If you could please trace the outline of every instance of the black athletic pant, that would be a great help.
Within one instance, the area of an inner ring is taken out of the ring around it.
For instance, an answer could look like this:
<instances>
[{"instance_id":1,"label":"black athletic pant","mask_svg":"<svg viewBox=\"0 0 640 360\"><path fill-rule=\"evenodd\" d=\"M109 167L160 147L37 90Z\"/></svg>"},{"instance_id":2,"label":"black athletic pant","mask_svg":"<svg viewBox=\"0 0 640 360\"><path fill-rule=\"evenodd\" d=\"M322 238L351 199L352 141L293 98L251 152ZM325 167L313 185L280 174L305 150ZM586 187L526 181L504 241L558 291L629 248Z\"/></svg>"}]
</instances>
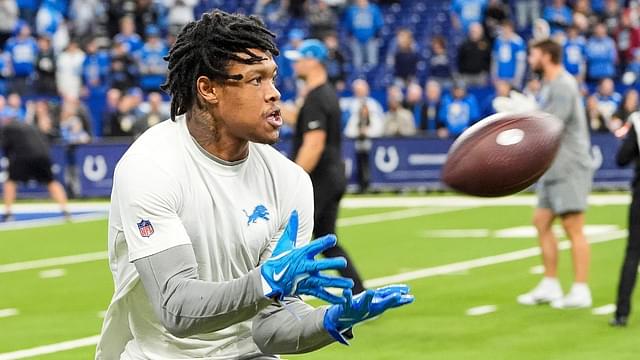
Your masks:
<instances>
[{"instance_id":1,"label":"black athletic pant","mask_svg":"<svg viewBox=\"0 0 640 360\"><path fill-rule=\"evenodd\" d=\"M629 208L629 217L628 219L629 233L624 262L622 267L618 289L616 316L621 317L625 317L629 316L631 308L631 298L636 281L640 259L640 188L634 190L631 204Z\"/></svg>"},{"instance_id":2,"label":"black athletic pant","mask_svg":"<svg viewBox=\"0 0 640 360\"><path fill-rule=\"evenodd\" d=\"M314 182L314 200L315 204L314 225L314 236L317 238L329 234L336 234L336 224L340 202L345 190L344 184L337 184L329 182L327 183L320 183ZM340 275L344 277L351 278L354 282L353 294L357 294L365 290L361 279L355 267L353 262L338 241L336 246L323 252L324 257L344 257L347 261L347 267L340 271Z\"/></svg>"}]
</instances>

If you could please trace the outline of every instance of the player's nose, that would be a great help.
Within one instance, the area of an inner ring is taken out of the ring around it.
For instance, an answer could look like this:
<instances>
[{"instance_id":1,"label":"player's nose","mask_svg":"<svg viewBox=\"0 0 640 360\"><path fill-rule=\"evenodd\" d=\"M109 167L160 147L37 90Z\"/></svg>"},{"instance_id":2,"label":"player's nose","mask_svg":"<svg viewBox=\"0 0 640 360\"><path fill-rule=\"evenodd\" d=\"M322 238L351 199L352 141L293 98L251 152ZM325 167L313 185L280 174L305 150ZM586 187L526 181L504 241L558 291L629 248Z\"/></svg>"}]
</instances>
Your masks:
<instances>
[{"instance_id":1,"label":"player's nose","mask_svg":"<svg viewBox=\"0 0 640 360\"><path fill-rule=\"evenodd\" d=\"M281 97L281 93L278 90L275 84L271 83L271 84L265 94L265 100L268 102L276 102L280 101Z\"/></svg>"}]
</instances>

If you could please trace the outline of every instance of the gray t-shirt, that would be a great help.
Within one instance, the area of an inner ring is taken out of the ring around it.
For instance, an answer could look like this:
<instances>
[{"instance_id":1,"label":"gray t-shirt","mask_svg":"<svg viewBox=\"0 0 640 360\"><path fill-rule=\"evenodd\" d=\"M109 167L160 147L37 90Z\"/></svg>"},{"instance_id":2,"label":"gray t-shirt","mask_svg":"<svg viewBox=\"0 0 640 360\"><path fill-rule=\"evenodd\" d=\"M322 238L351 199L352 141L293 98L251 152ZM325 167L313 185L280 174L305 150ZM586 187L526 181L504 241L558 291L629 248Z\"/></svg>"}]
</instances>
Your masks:
<instances>
[{"instance_id":1,"label":"gray t-shirt","mask_svg":"<svg viewBox=\"0 0 640 360\"><path fill-rule=\"evenodd\" d=\"M587 125L586 114L583 102L576 79L565 70L556 79L544 83L540 93L540 104L542 110L551 114L563 122L564 126L561 145L555 161L540 181L551 181L568 177L576 171L592 170L593 162L590 152L590 137Z\"/></svg>"}]
</instances>

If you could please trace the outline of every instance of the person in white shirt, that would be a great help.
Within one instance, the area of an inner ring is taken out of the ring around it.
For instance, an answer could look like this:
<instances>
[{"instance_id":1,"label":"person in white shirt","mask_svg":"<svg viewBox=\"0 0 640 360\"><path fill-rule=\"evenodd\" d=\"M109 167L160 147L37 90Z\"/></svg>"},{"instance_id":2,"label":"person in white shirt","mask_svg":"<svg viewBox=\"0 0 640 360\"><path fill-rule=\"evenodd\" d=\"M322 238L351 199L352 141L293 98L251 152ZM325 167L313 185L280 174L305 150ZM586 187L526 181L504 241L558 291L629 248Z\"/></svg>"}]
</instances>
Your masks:
<instances>
[{"instance_id":1,"label":"person in white shirt","mask_svg":"<svg viewBox=\"0 0 640 360\"><path fill-rule=\"evenodd\" d=\"M276 73L274 36L257 17L213 11L184 26L168 56L169 72L163 88L172 95L171 119L151 128L138 138L119 162L115 172L109 220L109 263L115 283L115 292L106 314L95 358L100 360L177 359L276 359L278 354L310 352L336 341L345 343L351 328L357 323L378 316L386 310L413 302L408 288L402 284L351 295L352 280L324 274L320 271L344 268L347 262L341 258L315 259L315 255L335 245L335 235L328 235L309 243L313 226L313 193L308 174L269 145L277 142L282 121L278 104L281 96L274 85ZM313 308L302 301L299 295L311 295L334 304L328 307ZM343 289L343 297L328 293L328 287Z\"/></svg>"}]
</instances>

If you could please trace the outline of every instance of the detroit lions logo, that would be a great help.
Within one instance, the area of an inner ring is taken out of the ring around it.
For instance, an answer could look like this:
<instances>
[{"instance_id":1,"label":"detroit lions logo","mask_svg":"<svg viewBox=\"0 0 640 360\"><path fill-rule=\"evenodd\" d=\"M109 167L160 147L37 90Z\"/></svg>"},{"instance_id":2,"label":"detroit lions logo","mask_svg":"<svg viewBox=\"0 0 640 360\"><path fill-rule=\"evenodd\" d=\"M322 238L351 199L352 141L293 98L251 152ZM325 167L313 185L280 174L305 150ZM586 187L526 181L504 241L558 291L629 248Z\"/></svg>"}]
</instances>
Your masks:
<instances>
[{"instance_id":1,"label":"detroit lions logo","mask_svg":"<svg viewBox=\"0 0 640 360\"><path fill-rule=\"evenodd\" d=\"M257 205L253 211L253 212L250 216L244 209L242 210L247 217L248 219L247 224L248 226L253 223L256 223L258 219L263 219L267 221L269 220L268 215L269 217L269 213L266 207L262 205Z\"/></svg>"}]
</instances>

